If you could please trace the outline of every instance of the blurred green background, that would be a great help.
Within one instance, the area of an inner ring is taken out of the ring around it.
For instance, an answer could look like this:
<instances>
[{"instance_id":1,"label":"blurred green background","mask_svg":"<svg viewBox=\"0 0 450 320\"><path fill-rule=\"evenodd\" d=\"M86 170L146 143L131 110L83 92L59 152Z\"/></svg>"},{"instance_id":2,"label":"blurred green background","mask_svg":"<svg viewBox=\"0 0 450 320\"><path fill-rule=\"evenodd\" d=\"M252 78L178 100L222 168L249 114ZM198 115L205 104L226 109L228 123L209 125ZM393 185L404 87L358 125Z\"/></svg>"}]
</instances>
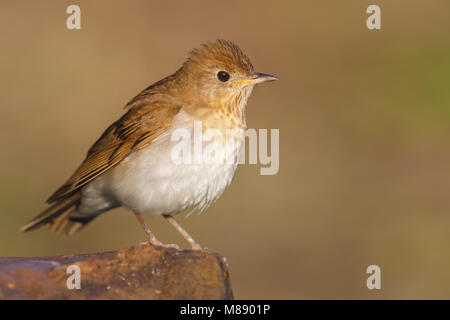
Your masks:
<instances>
[{"instance_id":1,"label":"blurred green background","mask_svg":"<svg viewBox=\"0 0 450 320\"><path fill-rule=\"evenodd\" d=\"M450 1L445 1L232 1L220 2L204 1L162 2L140 1L86 1L2 1L0 5L0 104L1 108L0 127L0 256L32 256L95 252L123 248L146 240L133 214L122 209L111 211L71 238L56 235L43 228L31 233L19 234L18 227L45 208L44 200L64 182L83 159L87 150L109 124L123 113L122 107L143 88L173 72L182 64L191 49L208 40L223 38L235 41L247 53L258 71L278 75L280 81L256 88L246 109L249 128L280 128L280 170L276 176L260 176L258 165L243 165L238 170L236 178L220 200L200 216L176 217L200 243L228 258L236 298L274 299L336 298L450 298ZM161 218L153 217L146 220L162 241L184 244L179 235ZM371 31L366 28L366 8L370 3L381 6L382 30ZM66 7L71 4L80 5L82 13L82 29L71 31L66 28ZM381 290L367 290L365 269L372 264L381 266Z\"/></svg>"}]
</instances>

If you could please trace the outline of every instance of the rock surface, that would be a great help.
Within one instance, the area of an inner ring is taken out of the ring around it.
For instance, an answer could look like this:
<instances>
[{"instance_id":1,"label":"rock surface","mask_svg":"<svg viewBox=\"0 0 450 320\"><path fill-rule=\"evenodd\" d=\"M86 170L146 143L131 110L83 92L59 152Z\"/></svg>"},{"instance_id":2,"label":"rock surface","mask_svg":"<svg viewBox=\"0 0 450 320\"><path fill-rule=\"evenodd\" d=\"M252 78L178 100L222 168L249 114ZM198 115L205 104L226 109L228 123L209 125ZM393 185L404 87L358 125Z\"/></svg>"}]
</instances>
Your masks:
<instances>
[{"instance_id":1,"label":"rock surface","mask_svg":"<svg viewBox=\"0 0 450 320\"><path fill-rule=\"evenodd\" d=\"M0 258L0 299L159 299L232 299L233 295L228 271L225 260L222 256L212 253L187 250L180 251L171 248L155 247L142 244L133 247L117 251L94 254L72 255L49 257L15 258ZM68 268L75 265L79 267L80 283L81 289L73 288L76 284L77 267Z\"/></svg>"}]
</instances>

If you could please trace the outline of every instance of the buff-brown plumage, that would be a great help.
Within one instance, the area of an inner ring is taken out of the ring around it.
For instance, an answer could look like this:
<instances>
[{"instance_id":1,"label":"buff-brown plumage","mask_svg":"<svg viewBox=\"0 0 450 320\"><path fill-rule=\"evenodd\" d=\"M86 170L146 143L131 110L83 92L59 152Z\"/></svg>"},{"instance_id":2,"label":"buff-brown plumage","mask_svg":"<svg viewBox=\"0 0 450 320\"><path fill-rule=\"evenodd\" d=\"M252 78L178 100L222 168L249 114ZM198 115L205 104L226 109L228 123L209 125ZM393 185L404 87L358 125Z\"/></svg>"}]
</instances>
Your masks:
<instances>
[{"instance_id":1,"label":"buff-brown plumage","mask_svg":"<svg viewBox=\"0 0 450 320\"><path fill-rule=\"evenodd\" d=\"M215 65L225 70L250 76L254 72L254 68L250 60L237 45L230 41L221 39L214 42L209 42L204 44L190 52L189 56L183 67L187 67L191 65L197 65L204 68L208 68Z\"/></svg>"},{"instance_id":2,"label":"buff-brown plumage","mask_svg":"<svg viewBox=\"0 0 450 320\"><path fill-rule=\"evenodd\" d=\"M43 224L49 224L51 230L61 233L72 233L96 217L95 215L84 218L78 218L74 216L83 199L83 189L113 168L119 168L122 161L140 150L151 148L156 139L170 130L175 119L182 113L191 118L202 120L207 126L221 129L232 128L245 128L244 107L255 83L277 79L272 76L254 73L254 68L249 59L236 44L225 40L218 40L214 42L209 42L192 51L181 68L171 75L153 84L134 97L125 107L126 113L109 127L105 131L89 150L85 159L69 179L51 195L47 201L51 206L24 226L21 229L26 232ZM218 80L217 72L224 71L231 77L229 81Z\"/></svg>"}]
</instances>

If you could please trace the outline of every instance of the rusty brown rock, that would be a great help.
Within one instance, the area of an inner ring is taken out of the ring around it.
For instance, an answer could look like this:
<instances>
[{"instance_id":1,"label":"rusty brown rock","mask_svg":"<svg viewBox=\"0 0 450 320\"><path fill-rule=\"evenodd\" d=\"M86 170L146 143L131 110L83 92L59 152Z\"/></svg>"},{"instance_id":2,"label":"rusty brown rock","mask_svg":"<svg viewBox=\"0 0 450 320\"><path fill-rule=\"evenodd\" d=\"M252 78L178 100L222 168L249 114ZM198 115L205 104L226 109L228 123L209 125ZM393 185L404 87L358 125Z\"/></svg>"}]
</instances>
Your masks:
<instances>
[{"instance_id":1,"label":"rusty brown rock","mask_svg":"<svg viewBox=\"0 0 450 320\"><path fill-rule=\"evenodd\" d=\"M224 258L217 254L187 250L180 251L170 248L154 247L142 244L137 246L117 251L94 254L70 255L51 257L13 258L0 258L0 299L232 299L233 297L229 275ZM80 269L81 289L67 289L67 279L72 275L66 271L70 265L77 265Z\"/></svg>"}]
</instances>

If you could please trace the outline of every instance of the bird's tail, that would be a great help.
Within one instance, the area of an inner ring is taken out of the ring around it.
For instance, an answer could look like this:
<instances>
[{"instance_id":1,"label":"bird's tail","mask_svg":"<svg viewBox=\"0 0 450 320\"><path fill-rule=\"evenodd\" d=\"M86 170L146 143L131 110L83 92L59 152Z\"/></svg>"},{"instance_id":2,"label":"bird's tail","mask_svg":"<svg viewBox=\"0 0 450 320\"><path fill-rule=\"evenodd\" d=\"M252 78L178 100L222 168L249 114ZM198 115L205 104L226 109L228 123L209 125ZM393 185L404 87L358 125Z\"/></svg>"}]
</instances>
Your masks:
<instances>
[{"instance_id":1,"label":"bird's tail","mask_svg":"<svg viewBox=\"0 0 450 320\"><path fill-rule=\"evenodd\" d=\"M92 219L74 219L70 218L70 214L75 210L80 201L81 197L80 192L76 192L71 195L63 199L59 200L26 224L20 228L20 231L24 232L32 230L42 225L47 224L51 230L57 233L71 235L77 231Z\"/></svg>"}]
</instances>

